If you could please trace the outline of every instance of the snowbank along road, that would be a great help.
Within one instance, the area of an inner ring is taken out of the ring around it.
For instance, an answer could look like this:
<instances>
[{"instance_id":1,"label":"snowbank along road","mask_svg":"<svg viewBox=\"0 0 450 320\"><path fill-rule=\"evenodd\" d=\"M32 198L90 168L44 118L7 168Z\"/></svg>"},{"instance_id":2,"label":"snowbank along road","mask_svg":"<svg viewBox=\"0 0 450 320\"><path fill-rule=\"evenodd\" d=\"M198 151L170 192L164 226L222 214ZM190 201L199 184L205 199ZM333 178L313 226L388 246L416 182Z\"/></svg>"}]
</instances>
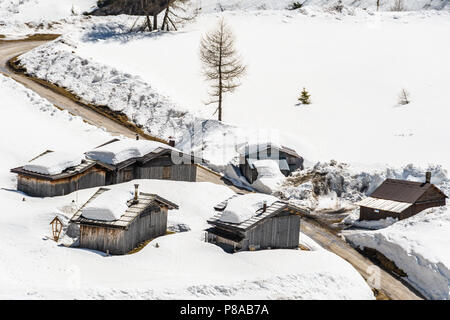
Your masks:
<instances>
[{"instance_id":1,"label":"snowbank along road","mask_svg":"<svg viewBox=\"0 0 450 320\"><path fill-rule=\"evenodd\" d=\"M123 135L130 138L135 138L136 132L117 122L79 103L64 95L54 91L26 76L22 74L16 73L7 65L9 60L47 42L48 41L10 41L6 40L0 42L0 72L29 88L59 108L64 109L75 115L79 116L85 121L91 124L104 129L114 135ZM236 192L248 192L247 190L238 188L234 186L229 182L219 175L209 170L205 170L204 174L199 179L199 181L215 183L221 185L226 185Z\"/></svg>"},{"instance_id":2,"label":"snowbank along road","mask_svg":"<svg viewBox=\"0 0 450 320\"><path fill-rule=\"evenodd\" d=\"M389 298L393 300L420 300L423 299L413 292L400 281L395 278L387 272L382 269L375 266L370 260L366 258L354 249L344 240L322 227L317 223L305 217L301 222L301 231L315 241L325 249L331 251L350 263L363 277L372 289L375 289Z\"/></svg>"},{"instance_id":3,"label":"snowbank along road","mask_svg":"<svg viewBox=\"0 0 450 320\"><path fill-rule=\"evenodd\" d=\"M113 135L122 135L133 138L135 137L136 133L122 125L102 115L95 111L84 106L61 94L59 94L23 75L14 73L8 66L8 60L9 60L34 48L46 42L47 41L14 41L8 42L7 40L0 43L0 72L12 78L46 99L59 108L68 110L69 112L82 118L87 122L93 125L104 128Z\"/></svg>"}]
</instances>

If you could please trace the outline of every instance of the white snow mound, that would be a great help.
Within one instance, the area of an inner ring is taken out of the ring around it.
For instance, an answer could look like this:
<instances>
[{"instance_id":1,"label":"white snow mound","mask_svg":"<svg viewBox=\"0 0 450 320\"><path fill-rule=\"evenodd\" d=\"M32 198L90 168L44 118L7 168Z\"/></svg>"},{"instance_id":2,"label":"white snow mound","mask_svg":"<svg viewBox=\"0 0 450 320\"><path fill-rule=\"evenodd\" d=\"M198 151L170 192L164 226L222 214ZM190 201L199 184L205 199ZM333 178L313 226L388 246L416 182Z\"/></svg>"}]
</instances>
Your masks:
<instances>
[{"instance_id":1,"label":"white snow mound","mask_svg":"<svg viewBox=\"0 0 450 320\"><path fill-rule=\"evenodd\" d=\"M101 194L91 202L84 208L82 210L82 216L88 219L106 221L114 221L119 219L125 212L128 208L127 201L132 199L133 195L132 191L119 189L113 191L109 190Z\"/></svg>"},{"instance_id":2,"label":"white snow mound","mask_svg":"<svg viewBox=\"0 0 450 320\"><path fill-rule=\"evenodd\" d=\"M81 163L83 159L81 155L77 155L64 152L50 152L36 159L31 161L22 168L28 171L49 175L54 175L58 174L62 172L68 168L77 166Z\"/></svg>"},{"instance_id":3,"label":"white snow mound","mask_svg":"<svg viewBox=\"0 0 450 320\"><path fill-rule=\"evenodd\" d=\"M257 210L261 209L265 201L268 207L280 199L270 195L258 194L247 194L233 198L228 201L227 205L220 218L221 221L226 222L239 224L249 219L255 215Z\"/></svg>"},{"instance_id":4,"label":"white snow mound","mask_svg":"<svg viewBox=\"0 0 450 320\"><path fill-rule=\"evenodd\" d=\"M270 194L277 188L281 185L285 178L285 176L281 172L279 168L278 161L266 159L267 160L258 160L254 162L254 165L257 170L258 174L257 180L253 182L252 187L261 192L265 193Z\"/></svg>"},{"instance_id":5,"label":"white snow mound","mask_svg":"<svg viewBox=\"0 0 450 320\"><path fill-rule=\"evenodd\" d=\"M132 158L141 157L152 152L160 147L171 148L166 145L159 142L154 141L142 140L137 140L127 139L114 142L90 151L86 152L86 156L91 159L100 161L105 163L114 165Z\"/></svg>"}]
</instances>

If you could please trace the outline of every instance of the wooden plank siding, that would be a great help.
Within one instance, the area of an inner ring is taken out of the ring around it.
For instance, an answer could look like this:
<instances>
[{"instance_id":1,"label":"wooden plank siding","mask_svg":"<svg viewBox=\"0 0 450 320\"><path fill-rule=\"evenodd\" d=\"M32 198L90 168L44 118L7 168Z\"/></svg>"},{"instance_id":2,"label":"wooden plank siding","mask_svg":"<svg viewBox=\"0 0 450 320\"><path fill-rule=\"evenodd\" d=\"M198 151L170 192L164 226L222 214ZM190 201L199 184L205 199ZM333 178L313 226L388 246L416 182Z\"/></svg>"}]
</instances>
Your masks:
<instances>
[{"instance_id":1,"label":"wooden plank siding","mask_svg":"<svg viewBox=\"0 0 450 320\"><path fill-rule=\"evenodd\" d=\"M282 213L279 215L265 220L253 228L246 232L246 238L243 244L242 250L248 250L250 246L254 246L260 249L274 248L297 248L299 243L300 221L300 217L296 215L284 215Z\"/></svg>"},{"instance_id":2,"label":"wooden plank siding","mask_svg":"<svg viewBox=\"0 0 450 320\"><path fill-rule=\"evenodd\" d=\"M148 207L136 218L130 224L127 229L113 228L98 226L94 226L83 224L80 225L80 247L104 252L108 252L113 255L122 255L129 252L142 242L165 234L167 229L167 216L168 210L164 207L160 208L158 205L154 204Z\"/></svg>"},{"instance_id":3,"label":"wooden plank siding","mask_svg":"<svg viewBox=\"0 0 450 320\"><path fill-rule=\"evenodd\" d=\"M93 167L86 171L70 177L56 180L44 180L19 174L18 179L18 184L17 189L31 196L38 197L48 197L65 195L77 190L106 185L105 184L105 177L106 175L105 171L95 167Z\"/></svg>"}]
</instances>

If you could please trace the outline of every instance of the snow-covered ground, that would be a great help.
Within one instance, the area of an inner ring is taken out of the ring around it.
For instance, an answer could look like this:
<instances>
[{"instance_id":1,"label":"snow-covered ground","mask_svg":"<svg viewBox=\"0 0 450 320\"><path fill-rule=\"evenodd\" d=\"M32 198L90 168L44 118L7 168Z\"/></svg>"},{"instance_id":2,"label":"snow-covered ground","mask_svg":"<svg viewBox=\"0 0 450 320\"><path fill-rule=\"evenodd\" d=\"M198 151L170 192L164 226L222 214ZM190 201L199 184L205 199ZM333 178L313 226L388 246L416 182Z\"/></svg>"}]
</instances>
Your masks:
<instances>
[{"instance_id":1,"label":"snow-covered ground","mask_svg":"<svg viewBox=\"0 0 450 320\"><path fill-rule=\"evenodd\" d=\"M82 152L110 139L109 134L84 122L79 118L59 110L43 99L12 80L0 75L0 94L3 98L1 106L0 147L2 154L0 164L0 298L49 299L70 299L74 298L97 299L137 298L142 299L202 298L207 299L227 298L248 299L373 299L372 292L363 279L351 265L335 255L322 249L306 237L304 245L313 251L289 250L274 250L228 254L215 245L205 243L203 230L207 225L206 220L214 214L213 206L234 194L230 188L209 183L196 183L155 180L139 180L111 187L123 190L124 194L133 189L133 183L139 183L141 191L156 193L178 204L180 209L169 212L169 226L186 225L190 231L157 238L139 252L131 255L107 257L99 252L62 246L51 240L50 221L57 215L67 222L78 207L86 201L95 192L96 188L79 191L63 197L45 198L33 198L10 189L15 189L16 177L8 172L10 168L23 164L46 149ZM61 242L68 243L70 239L64 237Z\"/></svg>"},{"instance_id":2,"label":"snow-covered ground","mask_svg":"<svg viewBox=\"0 0 450 320\"><path fill-rule=\"evenodd\" d=\"M429 141L444 146L449 133L447 104L450 98L446 83L450 70L441 66L450 53L450 47L444 39L450 26L449 13L440 11L403 12L397 13L356 10L353 15L324 12L307 8L304 12L282 10L246 11L227 11L222 14L236 33L236 45L248 67L247 76L242 79L242 85L234 94L225 96L224 117L226 124L200 123L205 138L194 145L213 158L217 153L207 151L210 140L224 145L243 136L239 130L271 130L270 134L312 161L334 159L352 163L404 165L412 161L420 166L435 162L450 168L450 159L443 148L428 148ZM123 23L105 22L83 31L74 33L22 56L21 61L32 74L67 87L89 101L109 105L112 109L124 111L129 117L155 134L164 136L175 135L179 139L187 131L193 133L196 119L213 118L214 106L205 107L207 85L202 78L198 50L200 37L215 25L220 14L201 14L193 24L189 24L180 32L145 34L129 34ZM306 106L297 105L297 98L303 85L311 92L313 104ZM398 106L398 95L403 87L411 93L411 104ZM222 159L209 159L214 163L223 165L233 157L229 147Z\"/></svg>"},{"instance_id":3,"label":"snow-covered ground","mask_svg":"<svg viewBox=\"0 0 450 320\"><path fill-rule=\"evenodd\" d=\"M428 209L417 215L401 221L392 218L376 221L359 221L359 209L353 204L369 194L387 178L400 179L415 181L425 181L425 171L432 172L432 182L450 197L450 181L445 170L439 166L421 168L410 165L402 168L359 168L333 162L318 164L313 167L297 173L286 179L285 183L274 193L294 203L308 208L320 216L321 212L328 212L344 219L343 223L355 227L343 232L348 241L357 247L366 247L375 249L383 254L407 274L406 280L429 299L450 299L450 257L448 248L450 244L450 204L448 200L445 207Z\"/></svg>"},{"instance_id":4,"label":"snow-covered ground","mask_svg":"<svg viewBox=\"0 0 450 320\"><path fill-rule=\"evenodd\" d=\"M97 0L17 0L0 0L0 19L11 20L17 20L22 22L37 21L49 21L56 20L70 16L82 14L84 12L89 11L93 8L96 8Z\"/></svg>"},{"instance_id":5,"label":"snow-covered ground","mask_svg":"<svg viewBox=\"0 0 450 320\"><path fill-rule=\"evenodd\" d=\"M377 230L345 233L353 244L377 249L408 274L408 281L431 299L448 299L450 285L448 248L449 208L433 209L403 221L358 222L354 202L368 195L386 178L422 180L426 169L433 172L433 181L449 196L450 190L446 169L450 169L450 155L444 147L450 135L447 81L450 69L444 67L450 53L448 38L450 19L448 0L405 0L405 12L391 12L394 0L382 1L381 12L376 12L375 1L341 1L346 6L340 14L333 7L338 1L308 0L301 10L285 10L291 0L201 0L196 5L202 13L178 32L128 33L135 17L88 17L72 14L70 5L61 0L45 17L34 15L49 5L51 1L14 1L0 1L0 33L13 37L33 32L65 33L63 37L22 56L21 60L30 73L68 88L85 100L126 113L130 119L151 133L162 137L175 136L180 149L191 148L212 162L212 167L221 171L237 154L237 145L252 139L273 140L294 148L306 159L307 169L296 173L275 190L275 194L318 212L351 211L344 223ZM354 269L337 257L317 247L309 238L301 235L311 253L281 250L230 255L200 240L212 206L233 194L228 188L213 185L140 180L142 186L179 204L181 210L169 212L169 225L186 224L192 231L158 238L139 253L125 257L107 257L85 250L69 249L41 239L49 235L48 221L57 213L67 220L72 199L79 205L96 190L86 190L64 197L21 201L23 194L0 190L3 214L0 218L0 272L0 297L186 298L369 298L373 295ZM16 180L7 170L24 163L46 149L83 152L107 140L108 134L58 110L8 79L0 77L0 94L16 98L3 107L0 148L5 156L0 159L0 182L2 187L14 189ZM236 93L225 96L224 124L213 119L214 106L205 107L207 85L202 79L198 50L201 36L212 28L222 15L235 32L237 47L249 69ZM298 105L297 99L303 86L310 92L313 104L306 106ZM411 104L398 105L398 95L404 87L410 94ZM95 1L73 1L79 13L93 5ZM15 117L22 123L19 131Z\"/></svg>"},{"instance_id":6,"label":"snow-covered ground","mask_svg":"<svg viewBox=\"0 0 450 320\"><path fill-rule=\"evenodd\" d=\"M407 280L416 288L429 299L450 299L450 239L449 235L450 229L450 213L449 206L442 208L432 208L410 218L398 222L384 229L373 231L346 232L345 236L353 244L362 248L367 247L375 249L392 261L408 275Z\"/></svg>"}]
</instances>

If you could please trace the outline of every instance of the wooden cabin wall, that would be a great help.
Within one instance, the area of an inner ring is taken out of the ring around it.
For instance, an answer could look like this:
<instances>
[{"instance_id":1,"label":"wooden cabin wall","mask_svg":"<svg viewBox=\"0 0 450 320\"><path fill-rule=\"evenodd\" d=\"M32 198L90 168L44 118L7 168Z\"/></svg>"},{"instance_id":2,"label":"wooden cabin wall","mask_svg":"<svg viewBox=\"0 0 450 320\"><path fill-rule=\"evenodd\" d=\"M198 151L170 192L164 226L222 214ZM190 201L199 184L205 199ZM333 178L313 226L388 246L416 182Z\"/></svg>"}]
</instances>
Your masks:
<instances>
[{"instance_id":1,"label":"wooden cabin wall","mask_svg":"<svg viewBox=\"0 0 450 320\"><path fill-rule=\"evenodd\" d=\"M249 164L247 160L246 159L245 164L241 164L239 165L242 175L246 178L249 183L253 183L257 178L258 174L256 169L251 169Z\"/></svg>"},{"instance_id":2,"label":"wooden cabin wall","mask_svg":"<svg viewBox=\"0 0 450 320\"><path fill-rule=\"evenodd\" d=\"M125 240L124 236L126 231L122 229L117 229L94 226L84 225L80 225L80 248L84 248L106 252L109 250L109 253L115 255L120 255L126 253Z\"/></svg>"},{"instance_id":3,"label":"wooden cabin wall","mask_svg":"<svg viewBox=\"0 0 450 320\"><path fill-rule=\"evenodd\" d=\"M152 205L137 217L130 225L127 230L115 228L109 228L97 226L80 225L80 247L104 252L108 252L113 255L124 255L136 248L139 243L165 234L167 230L167 208L161 208L156 205Z\"/></svg>"},{"instance_id":4,"label":"wooden cabin wall","mask_svg":"<svg viewBox=\"0 0 450 320\"><path fill-rule=\"evenodd\" d=\"M100 186L105 186L105 172L97 168L92 168L82 173L72 177L53 181L40 179L21 175L18 176L18 182L17 189L31 196L40 197L49 197L66 195L77 190Z\"/></svg>"},{"instance_id":5,"label":"wooden cabin wall","mask_svg":"<svg viewBox=\"0 0 450 320\"><path fill-rule=\"evenodd\" d=\"M130 251L137 247L138 244L144 241L166 234L167 230L167 220L168 208L161 208L157 205L153 205L148 208L135 219L130 225L128 229L125 234L125 244L126 252Z\"/></svg>"},{"instance_id":6,"label":"wooden cabin wall","mask_svg":"<svg viewBox=\"0 0 450 320\"><path fill-rule=\"evenodd\" d=\"M441 206L445 206L446 204L446 199L444 198L440 198L442 199L430 200L425 202L417 203L412 206L412 215L418 214L419 213L424 210L429 208Z\"/></svg>"},{"instance_id":7,"label":"wooden cabin wall","mask_svg":"<svg viewBox=\"0 0 450 320\"><path fill-rule=\"evenodd\" d=\"M246 232L246 240L243 245L243 250L248 250L250 245L259 246L260 249L273 248L298 248L299 243L300 221L300 216L296 215L284 214L286 215L277 216L266 220L252 229Z\"/></svg>"},{"instance_id":8,"label":"wooden cabin wall","mask_svg":"<svg viewBox=\"0 0 450 320\"><path fill-rule=\"evenodd\" d=\"M197 166L193 164L166 164L163 162L158 161L156 162L152 162L136 168L136 179L159 179L179 181L188 181L192 182L196 181Z\"/></svg>"},{"instance_id":9,"label":"wooden cabin wall","mask_svg":"<svg viewBox=\"0 0 450 320\"><path fill-rule=\"evenodd\" d=\"M385 219L389 217L394 218L401 219L401 215L408 216L410 215L411 207L407 209L402 213L401 214L387 211L379 210L379 212L375 212L375 209L365 207L361 207L360 210L360 220L376 220Z\"/></svg>"}]
</instances>

